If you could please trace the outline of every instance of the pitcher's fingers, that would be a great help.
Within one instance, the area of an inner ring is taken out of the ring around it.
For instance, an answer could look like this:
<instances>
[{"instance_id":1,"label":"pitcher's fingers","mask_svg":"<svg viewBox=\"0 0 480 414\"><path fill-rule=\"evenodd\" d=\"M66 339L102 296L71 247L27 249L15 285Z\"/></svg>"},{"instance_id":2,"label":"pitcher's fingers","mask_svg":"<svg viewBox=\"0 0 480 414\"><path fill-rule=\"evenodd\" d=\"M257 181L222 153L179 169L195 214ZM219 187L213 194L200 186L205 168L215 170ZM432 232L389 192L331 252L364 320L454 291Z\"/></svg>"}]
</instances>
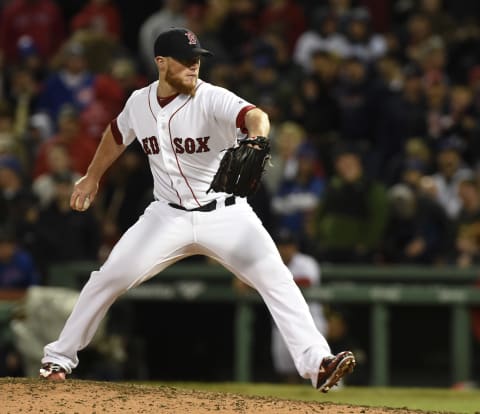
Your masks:
<instances>
[{"instance_id":1,"label":"pitcher's fingers","mask_svg":"<svg viewBox=\"0 0 480 414\"><path fill-rule=\"evenodd\" d=\"M84 207L86 199L86 196L77 193L73 195L72 194L71 207L71 208L77 211L84 211L85 209Z\"/></svg>"},{"instance_id":2,"label":"pitcher's fingers","mask_svg":"<svg viewBox=\"0 0 480 414\"><path fill-rule=\"evenodd\" d=\"M90 203L90 199L88 195L79 194L75 201L75 209L78 211L84 211L89 207Z\"/></svg>"},{"instance_id":3,"label":"pitcher's fingers","mask_svg":"<svg viewBox=\"0 0 480 414\"><path fill-rule=\"evenodd\" d=\"M73 210L77 209L75 207L77 196L78 198L78 194L74 192L73 192L70 199L70 206Z\"/></svg>"},{"instance_id":4,"label":"pitcher's fingers","mask_svg":"<svg viewBox=\"0 0 480 414\"><path fill-rule=\"evenodd\" d=\"M90 198L88 194L84 199L84 201L82 205L82 211L83 211L87 210L90 206Z\"/></svg>"},{"instance_id":5,"label":"pitcher's fingers","mask_svg":"<svg viewBox=\"0 0 480 414\"><path fill-rule=\"evenodd\" d=\"M82 195L78 195L75 202L75 209L78 211L82 211L83 201L83 197Z\"/></svg>"}]
</instances>

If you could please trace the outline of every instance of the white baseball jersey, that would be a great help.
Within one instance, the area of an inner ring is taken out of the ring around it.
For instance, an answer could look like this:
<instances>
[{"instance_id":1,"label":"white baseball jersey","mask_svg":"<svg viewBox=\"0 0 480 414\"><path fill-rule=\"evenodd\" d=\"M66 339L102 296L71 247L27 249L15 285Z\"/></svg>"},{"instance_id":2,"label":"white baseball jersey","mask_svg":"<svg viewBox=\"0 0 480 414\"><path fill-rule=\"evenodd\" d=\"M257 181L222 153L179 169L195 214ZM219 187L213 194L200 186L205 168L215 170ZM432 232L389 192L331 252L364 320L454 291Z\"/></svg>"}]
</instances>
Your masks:
<instances>
[{"instance_id":1,"label":"white baseball jersey","mask_svg":"<svg viewBox=\"0 0 480 414\"><path fill-rule=\"evenodd\" d=\"M199 207L215 199L224 197L225 193L206 192L217 170L225 149L234 145L241 132L235 123L242 112L254 106L225 89L199 80L194 97L181 94L163 108L159 104L157 97L158 80L145 88L135 91L128 100L123 110L117 118L116 122L123 144L127 145L137 138L148 157L154 180L154 199L178 204L188 209Z\"/></svg>"}]
</instances>

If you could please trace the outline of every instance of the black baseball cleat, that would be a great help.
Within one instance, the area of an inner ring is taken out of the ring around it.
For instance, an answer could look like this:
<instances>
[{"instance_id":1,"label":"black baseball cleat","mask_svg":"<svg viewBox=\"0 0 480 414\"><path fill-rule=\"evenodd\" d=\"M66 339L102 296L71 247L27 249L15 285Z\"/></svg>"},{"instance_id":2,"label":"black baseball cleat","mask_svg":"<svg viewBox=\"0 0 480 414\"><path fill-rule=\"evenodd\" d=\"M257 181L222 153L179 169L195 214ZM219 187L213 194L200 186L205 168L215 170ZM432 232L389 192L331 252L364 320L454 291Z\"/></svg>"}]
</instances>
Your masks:
<instances>
[{"instance_id":1,"label":"black baseball cleat","mask_svg":"<svg viewBox=\"0 0 480 414\"><path fill-rule=\"evenodd\" d=\"M316 388L322 392L326 393L342 379L343 377L352 372L356 364L355 358L352 352L348 351L343 351L334 356L324 358L321 362L318 375Z\"/></svg>"},{"instance_id":2,"label":"black baseball cleat","mask_svg":"<svg viewBox=\"0 0 480 414\"><path fill-rule=\"evenodd\" d=\"M66 378L66 371L64 368L57 364L53 363L47 363L42 366L42 367L39 372L40 378L46 379L52 381L64 381Z\"/></svg>"}]
</instances>

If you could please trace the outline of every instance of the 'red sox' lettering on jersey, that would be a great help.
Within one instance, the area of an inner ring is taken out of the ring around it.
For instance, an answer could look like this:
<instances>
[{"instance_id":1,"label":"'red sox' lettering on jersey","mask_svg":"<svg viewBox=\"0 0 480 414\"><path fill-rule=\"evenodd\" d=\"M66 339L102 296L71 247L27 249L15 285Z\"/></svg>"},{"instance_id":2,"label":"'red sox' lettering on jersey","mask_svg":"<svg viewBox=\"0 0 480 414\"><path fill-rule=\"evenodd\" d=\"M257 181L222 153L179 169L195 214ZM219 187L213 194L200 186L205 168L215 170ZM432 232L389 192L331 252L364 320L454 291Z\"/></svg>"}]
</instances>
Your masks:
<instances>
[{"instance_id":1,"label":"'red sox' lettering on jersey","mask_svg":"<svg viewBox=\"0 0 480 414\"><path fill-rule=\"evenodd\" d=\"M173 139L175 147L175 152L178 154L188 153L189 154L205 152L211 151L208 145L208 140L211 138L208 136L206 137L199 137L194 139L189 137L187 138L181 138L177 137Z\"/></svg>"},{"instance_id":2,"label":"'red sox' lettering on jersey","mask_svg":"<svg viewBox=\"0 0 480 414\"><path fill-rule=\"evenodd\" d=\"M142 146L144 151L146 155L158 154L160 151L158 142L157 137L154 136L150 137L141 139Z\"/></svg>"}]
</instances>

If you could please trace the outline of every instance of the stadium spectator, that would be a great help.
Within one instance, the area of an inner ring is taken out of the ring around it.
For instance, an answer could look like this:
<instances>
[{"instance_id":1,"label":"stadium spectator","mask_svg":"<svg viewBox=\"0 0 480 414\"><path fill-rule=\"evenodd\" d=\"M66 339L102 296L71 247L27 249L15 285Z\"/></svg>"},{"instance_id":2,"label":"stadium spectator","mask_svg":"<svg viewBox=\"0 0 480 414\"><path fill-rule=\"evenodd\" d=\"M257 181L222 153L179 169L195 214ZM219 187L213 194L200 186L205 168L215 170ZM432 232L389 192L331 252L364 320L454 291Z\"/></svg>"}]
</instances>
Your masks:
<instances>
[{"instance_id":1,"label":"stadium spectator","mask_svg":"<svg viewBox=\"0 0 480 414\"><path fill-rule=\"evenodd\" d=\"M307 236L307 227L315 211L319 204L323 194L325 186L325 181L317 155L314 147L307 143L303 143L298 149L296 153L296 174L290 179L284 179L280 184L278 191L273 195L272 202L272 207L277 219L277 226L288 230L296 235L300 247L304 250L309 249L310 241Z\"/></svg>"},{"instance_id":2,"label":"stadium spectator","mask_svg":"<svg viewBox=\"0 0 480 414\"><path fill-rule=\"evenodd\" d=\"M373 81L371 101L372 110L375 110L375 118L372 122L372 137L371 139L372 147L366 160L367 166L367 173L371 176L380 178L384 176L383 172L389 166L391 161L403 148L405 139L405 135L402 129L403 125L401 116L402 98L402 89L404 80L403 73L400 63L397 59L389 56L384 56L377 60L374 71L380 75Z\"/></svg>"},{"instance_id":3,"label":"stadium spectator","mask_svg":"<svg viewBox=\"0 0 480 414\"><path fill-rule=\"evenodd\" d=\"M55 186L55 191L51 202L45 208L41 209L36 224L36 233L37 237L35 249L38 264L44 274L48 274L49 267L52 263L84 260L96 261L98 257L99 241L99 226L93 212L81 213L74 211L70 208L70 197L73 186L73 176L69 171L52 175Z\"/></svg>"},{"instance_id":4,"label":"stadium spectator","mask_svg":"<svg viewBox=\"0 0 480 414\"><path fill-rule=\"evenodd\" d=\"M315 218L309 230L318 247L318 260L323 261L350 263L360 262L365 263L372 262L379 246L387 220L388 208L385 187L380 183L373 180L366 176L360 154L357 149L347 145L340 145L334 156L335 174L329 179Z\"/></svg>"},{"instance_id":5,"label":"stadium spectator","mask_svg":"<svg viewBox=\"0 0 480 414\"><path fill-rule=\"evenodd\" d=\"M93 98L94 76L88 69L84 46L80 43L76 42L66 44L61 53L61 68L57 71L53 71L45 81L39 100L37 111L44 112L49 116L51 122L55 122L63 105L70 104L78 110L82 110L90 104Z\"/></svg>"},{"instance_id":6,"label":"stadium spectator","mask_svg":"<svg viewBox=\"0 0 480 414\"><path fill-rule=\"evenodd\" d=\"M447 53L445 44L443 40L440 36L431 36L419 47L417 59L418 64L421 68L426 76L439 74L442 78L448 79L446 68L447 60Z\"/></svg>"},{"instance_id":7,"label":"stadium spectator","mask_svg":"<svg viewBox=\"0 0 480 414\"><path fill-rule=\"evenodd\" d=\"M27 35L32 39L42 59L48 61L57 52L65 37L65 25L64 18L55 2L51 0L13 0L5 5L0 16L0 49L3 50L5 59L9 63L15 63L19 61L20 57L20 52L17 46L21 37Z\"/></svg>"},{"instance_id":8,"label":"stadium spectator","mask_svg":"<svg viewBox=\"0 0 480 414\"><path fill-rule=\"evenodd\" d=\"M107 125L119 112L132 92L136 89L146 85L144 77L139 74L133 60L125 57L114 59L111 63L109 72L96 75L93 88L94 97L85 109L80 113L81 122L83 130L89 135L99 139Z\"/></svg>"},{"instance_id":9,"label":"stadium spectator","mask_svg":"<svg viewBox=\"0 0 480 414\"><path fill-rule=\"evenodd\" d=\"M339 132L341 139L361 145L368 146L372 144L373 138L374 121L376 120L374 107L372 106L377 103L372 102L373 93L372 84L370 81L366 64L359 59L354 57L344 60L341 70L342 72L340 77L338 86L335 91L335 96L339 109L339 115L340 121L339 128Z\"/></svg>"},{"instance_id":10,"label":"stadium spectator","mask_svg":"<svg viewBox=\"0 0 480 414\"><path fill-rule=\"evenodd\" d=\"M304 77L301 83L304 88L299 96L294 97L292 103L294 104L292 116L296 117L299 116L298 121L303 123L307 130L309 136L316 148L322 160L322 163L326 166L330 164L330 155L332 147L339 135L340 119L340 108L337 99L337 88L339 75L340 61L335 55L322 52L315 52L312 56L312 70L311 77ZM316 85L310 85L310 81L314 81Z\"/></svg>"},{"instance_id":11,"label":"stadium spectator","mask_svg":"<svg viewBox=\"0 0 480 414\"><path fill-rule=\"evenodd\" d=\"M401 34L402 42L402 47L404 56L409 62L418 63L421 51L426 41L433 35L431 22L426 15L420 13L416 13L409 16L405 29L405 32Z\"/></svg>"},{"instance_id":12,"label":"stadium spectator","mask_svg":"<svg viewBox=\"0 0 480 414\"><path fill-rule=\"evenodd\" d=\"M455 242L456 254L455 261L458 266L463 268L472 266L480 263L480 191L477 182L473 179L466 179L461 181L458 186L458 191L461 202L461 208L458 217L455 221Z\"/></svg>"},{"instance_id":13,"label":"stadium spectator","mask_svg":"<svg viewBox=\"0 0 480 414\"><path fill-rule=\"evenodd\" d=\"M432 72L424 76L424 91L426 98L426 109L427 137L433 142L442 138L446 131L446 126L444 122L445 117L444 112L447 105L449 88L446 78L441 74L437 72Z\"/></svg>"},{"instance_id":14,"label":"stadium spectator","mask_svg":"<svg viewBox=\"0 0 480 414\"><path fill-rule=\"evenodd\" d=\"M254 0L238 0L240 1L231 2L229 10L225 15L224 19L218 27L218 37L222 40L224 48L230 52L232 61L241 64L243 56L247 53L260 30L258 26L259 11L260 7L258 3Z\"/></svg>"},{"instance_id":15,"label":"stadium spectator","mask_svg":"<svg viewBox=\"0 0 480 414\"><path fill-rule=\"evenodd\" d=\"M457 26L450 41L447 46L448 50L448 62L447 69L451 78L454 83L468 83L469 79L469 73L472 68L480 62L480 33L477 20L472 15L461 24ZM480 5L474 2L475 5Z\"/></svg>"},{"instance_id":16,"label":"stadium spectator","mask_svg":"<svg viewBox=\"0 0 480 414\"><path fill-rule=\"evenodd\" d=\"M277 34L272 32L263 34L257 41L257 48L259 44L269 51L275 63L275 69L279 74L280 78L292 84L297 84L304 75L303 69L293 61L291 55L283 38ZM287 102L281 102L284 107L289 106L288 100ZM285 118L287 112L283 113Z\"/></svg>"},{"instance_id":17,"label":"stadium spectator","mask_svg":"<svg viewBox=\"0 0 480 414\"><path fill-rule=\"evenodd\" d=\"M426 112L426 102L422 82L422 78L423 74L420 68L414 65L407 65L403 70L403 84L402 93L398 110L398 115L400 119L400 126L404 140L410 137L419 137L426 136L427 131Z\"/></svg>"},{"instance_id":18,"label":"stadium spectator","mask_svg":"<svg viewBox=\"0 0 480 414\"><path fill-rule=\"evenodd\" d=\"M345 31L347 39L346 56L352 58L356 58L366 63L371 62L383 56L387 50L387 44L383 35L372 32L371 21L370 15L367 9L360 7L352 9L349 15Z\"/></svg>"},{"instance_id":19,"label":"stadium spectator","mask_svg":"<svg viewBox=\"0 0 480 414\"><path fill-rule=\"evenodd\" d=\"M34 41L30 36L24 34L18 41L17 47L19 56L19 59L15 66L11 66L14 75L15 70L19 68L30 73L38 87L44 80L47 75L49 68L48 69L49 62L42 58Z\"/></svg>"},{"instance_id":20,"label":"stadium spectator","mask_svg":"<svg viewBox=\"0 0 480 414\"><path fill-rule=\"evenodd\" d=\"M340 32L344 32L347 24L350 18L350 14L351 14L354 3L352 0L328 0L328 8L333 15L338 19L339 27Z\"/></svg>"},{"instance_id":21,"label":"stadium spectator","mask_svg":"<svg viewBox=\"0 0 480 414\"><path fill-rule=\"evenodd\" d=\"M25 156L26 150L19 136L16 135L15 126L15 114L10 104L5 101L0 101L0 155L14 155L24 166L26 163L26 158Z\"/></svg>"},{"instance_id":22,"label":"stadium spectator","mask_svg":"<svg viewBox=\"0 0 480 414\"><path fill-rule=\"evenodd\" d=\"M443 119L445 135L460 137L464 148L474 148L475 142L479 139L480 131L479 113L476 113L473 104L473 92L467 85L455 85L450 88L448 106ZM471 165L479 159L475 157L480 155L469 151L464 153L464 159Z\"/></svg>"},{"instance_id":23,"label":"stadium spectator","mask_svg":"<svg viewBox=\"0 0 480 414\"><path fill-rule=\"evenodd\" d=\"M27 128L28 120L33 111L33 109L36 105L40 88L40 84L36 81L35 76L31 69L25 66L18 67L15 67L11 75L10 81L9 100L15 112L15 130L17 136L22 136Z\"/></svg>"},{"instance_id":24,"label":"stadium spectator","mask_svg":"<svg viewBox=\"0 0 480 414\"><path fill-rule=\"evenodd\" d=\"M295 45L300 35L305 31L306 25L304 10L302 6L297 1L291 0L271 0L266 5L261 12L259 16L259 29L264 33L273 32L285 39L286 44L289 51L293 51Z\"/></svg>"},{"instance_id":25,"label":"stadium spectator","mask_svg":"<svg viewBox=\"0 0 480 414\"><path fill-rule=\"evenodd\" d=\"M114 2L107 0L90 0L71 20L70 24L72 32L79 30L87 29L93 31L102 35L110 37L114 40L119 40L121 35L121 17L118 9Z\"/></svg>"},{"instance_id":26,"label":"stadium spectator","mask_svg":"<svg viewBox=\"0 0 480 414\"><path fill-rule=\"evenodd\" d=\"M11 225L0 226L0 289L26 289L31 286L39 284L40 280L40 275L29 252L21 247L16 240L15 231ZM25 375L24 368L18 351L11 339L8 335L0 335L0 375L18 377Z\"/></svg>"},{"instance_id":27,"label":"stadium spectator","mask_svg":"<svg viewBox=\"0 0 480 414\"><path fill-rule=\"evenodd\" d=\"M473 95L472 100L473 109L476 115L480 114L480 63L475 65L469 69L468 74L468 82L467 84L471 91Z\"/></svg>"},{"instance_id":28,"label":"stadium spectator","mask_svg":"<svg viewBox=\"0 0 480 414\"><path fill-rule=\"evenodd\" d=\"M299 37L295 45L293 53L293 60L304 69L307 73L312 70L312 57L314 53L321 52L328 54L335 54L342 58L346 56L347 52L347 42L345 36L338 31L337 20L335 16L327 9L323 7L316 9L313 13L309 27Z\"/></svg>"},{"instance_id":29,"label":"stadium spectator","mask_svg":"<svg viewBox=\"0 0 480 414\"><path fill-rule=\"evenodd\" d=\"M14 229L5 225L0 228L0 288L4 289L7 288L26 289L27 287L39 284L40 280L40 276L33 259L29 252L20 247L16 238Z\"/></svg>"},{"instance_id":30,"label":"stadium spectator","mask_svg":"<svg viewBox=\"0 0 480 414\"><path fill-rule=\"evenodd\" d=\"M451 238L449 221L443 209L434 201L411 188L406 184L396 184L388 190L389 210L390 214L386 226L382 243L382 258L386 263L415 264L438 264L446 263L450 246L449 242Z\"/></svg>"},{"instance_id":31,"label":"stadium spectator","mask_svg":"<svg viewBox=\"0 0 480 414\"><path fill-rule=\"evenodd\" d=\"M463 160L461 152L464 148L462 142L455 137L450 137L440 142L436 158L438 171L432 175L433 184L435 188L437 202L443 207L449 218L453 220L458 217L462 204L458 194L459 187L459 183L465 179L473 178L473 171Z\"/></svg>"},{"instance_id":32,"label":"stadium spectator","mask_svg":"<svg viewBox=\"0 0 480 414\"><path fill-rule=\"evenodd\" d=\"M407 140L401 153L392 159L388 168L385 169L384 182L389 186L399 183L407 184L413 191L420 191L420 180L424 175L432 173L433 168L431 151L424 139L417 137L412 137Z\"/></svg>"},{"instance_id":33,"label":"stadium spectator","mask_svg":"<svg viewBox=\"0 0 480 414\"><path fill-rule=\"evenodd\" d=\"M302 79L299 86L298 93L292 97L291 102L292 106L290 114L291 119L304 127L308 136L317 150L325 165L328 165L328 161L331 142L339 134L335 133L336 129L340 124L337 101L333 98L328 89L323 86L316 78L310 76Z\"/></svg>"},{"instance_id":34,"label":"stadium spectator","mask_svg":"<svg viewBox=\"0 0 480 414\"><path fill-rule=\"evenodd\" d=\"M119 160L110 169L103 183L103 190L96 203L98 212L102 218L100 260L105 259L113 246L119 238L136 220L143 211L150 200L153 183L148 169L143 160L144 154L139 145L128 148Z\"/></svg>"},{"instance_id":35,"label":"stadium spectator","mask_svg":"<svg viewBox=\"0 0 480 414\"><path fill-rule=\"evenodd\" d=\"M33 172L33 179L43 174L50 171L47 161L47 155L53 146L60 144L66 148L72 163L71 167L74 172L84 174L96 149L96 143L94 139L88 135L82 130L79 115L72 106L66 105L61 109L58 119L58 133L40 145Z\"/></svg>"},{"instance_id":36,"label":"stadium spectator","mask_svg":"<svg viewBox=\"0 0 480 414\"><path fill-rule=\"evenodd\" d=\"M331 93L337 84L339 75L339 71L342 61L336 54L318 50L312 53L311 58L312 69L311 74L319 83Z\"/></svg>"},{"instance_id":37,"label":"stadium spectator","mask_svg":"<svg viewBox=\"0 0 480 414\"><path fill-rule=\"evenodd\" d=\"M306 133L304 129L301 125L290 121L280 124L272 141L271 165L268 172L264 177L264 181L267 187L272 194L277 192L282 181L293 179L296 173L298 160L296 154L299 147L306 139Z\"/></svg>"},{"instance_id":38,"label":"stadium spectator","mask_svg":"<svg viewBox=\"0 0 480 414\"><path fill-rule=\"evenodd\" d=\"M56 177L67 174L71 174L74 181L78 180L81 177L79 173L75 172L71 169L71 160L66 148L63 144L58 143L51 146L46 154L47 170L48 171L38 176L32 183L32 189L39 201L40 208L44 208L50 204L55 196L56 186Z\"/></svg>"},{"instance_id":39,"label":"stadium spectator","mask_svg":"<svg viewBox=\"0 0 480 414\"><path fill-rule=\"evenodd\" d=\"M37 205L37 201L30 187L24 171L18 159L11 155L0 155L0 225L8 225L15 228L17 241L25 248L29 248L33 242L35 235L33 226L38 214Z\"/></svg>"},{"instance_id":40,"label":"stadium spectator","mask_svg":"<svg viewBox=\"0 0 480 414\"><path fill-rule=\"evenodd\" d=\"M281 106L278 100L274 99L274 97L267 94L258 97L258 104L257 106L267 113L270 119L271 128L271 132L272 136L275 134L274 130L277 130L279 125L285 118L283 110L285 108Z\"/></svg>"},{"instance_id":41,"label":"stadium spectator","mask_svg":"<svg viewBox=\"0 0 480 414\"><path fill-rule=\"evenodd\" d=\"M273 46L259 39L252 46L252 50L244 56L246 67L243 76L247 79L236 79L235 85L240 94L246 99L260 101L259 105L264 104L266 100L272 100L272 103L280 112L272 117L275 124L279 116L284 119L284 112L289 109L287 104L295 93L295 88L290 79L283 77L278 69L278 64Z\"/></svg>"},{"instance_id":42,"label":"stadium spectator","mask_svg":"<svg viewBox=\"0 0 480 414\"><path fill-rule=\"evenodd\" d=\"M29 132L31 119L38 101L40 86L35 77L34 70L24 65L13 70L11 75L10 82L9 100L12 111L12 132L14 140L15 153L21 158L24 165L31 166L39 143L31 139Z\"/></svg>"},{"instance_id":43,"label":"stadium spectator","mask_svg":"<svg viewBox=\"0 0 480 414\"><path fill-rule=\"evenodd\" d=\"M157 12L151 15L140 25L138 42L139 46L139 56L143 65L146 69L146 75L152 78L156 76L156 67L152 58L152 54L153 46L158 34L169 27L185 27L186 18L183 13L184 5L184 0L166 0L157 2L161 5Z\"/></svg>"},{"instance_id":44,"label":"stadium spectator","mask_svg":"<svg viewBox=\"0 0 480 414\"><path fill-rule=\"evenodd\" d=\"M455 22L451 15L447 13L444 7L444 0L421 0L420 2L419 11L425 15L429 20L431 24L432 33L443 36L447 42L450 38L455 28Z\"/></svg>"}]
</instances>

